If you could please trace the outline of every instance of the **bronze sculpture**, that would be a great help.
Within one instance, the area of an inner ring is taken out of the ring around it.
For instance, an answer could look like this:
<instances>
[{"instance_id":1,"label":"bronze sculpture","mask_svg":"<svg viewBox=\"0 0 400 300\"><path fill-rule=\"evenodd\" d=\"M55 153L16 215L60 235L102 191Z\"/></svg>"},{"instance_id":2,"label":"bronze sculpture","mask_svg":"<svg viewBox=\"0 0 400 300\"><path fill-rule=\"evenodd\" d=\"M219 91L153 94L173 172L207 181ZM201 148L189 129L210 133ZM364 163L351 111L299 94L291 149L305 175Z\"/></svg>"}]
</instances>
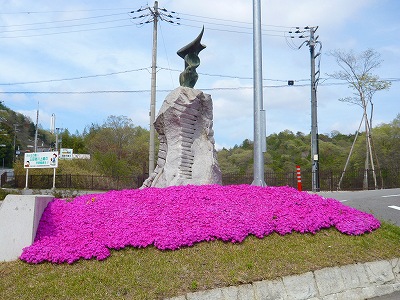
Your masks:
<instances>
[{"instance_id":1,"label":"bronze sculpture","mask_svg":"<svg viewBox=\"0 0 400 300\"><path fill-rule=\"evenodd\" d=\"M202 30L198 37L190 43L179 50L177 53L180 57L184 59L185 63L185 70L181 73L179 78L180 86L193 88L196 83L198 78L198 73L197 75L196 69L200 64L200 59L198 55L200 51L207 47L201 43L201 39L203 35L204 31L204 25Z\"/></svg>"}]
</instances>

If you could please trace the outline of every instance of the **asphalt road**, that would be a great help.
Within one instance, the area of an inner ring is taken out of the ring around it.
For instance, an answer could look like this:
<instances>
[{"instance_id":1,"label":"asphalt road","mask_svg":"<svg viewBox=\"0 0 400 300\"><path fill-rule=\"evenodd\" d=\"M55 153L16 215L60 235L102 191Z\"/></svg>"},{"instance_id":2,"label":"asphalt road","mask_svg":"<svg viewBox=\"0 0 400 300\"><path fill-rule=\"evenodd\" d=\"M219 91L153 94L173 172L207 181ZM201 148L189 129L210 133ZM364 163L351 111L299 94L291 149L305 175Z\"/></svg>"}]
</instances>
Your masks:
<instances>
[{"instance_id":1,"label":"asphalt road","mask_svg":"<svg viewBox=\"0 0 400 300\"><path fill-rule=\"evenodd\" d=\"M352 191L319 192L318 194L326 198L333 198L342 202L343 204L374 215L377 219L388 221L400 227L400 189L384 189L382 190Z\"/></svg>"},{"instance_id":2,"label":"asphalt road","mask_svg":"<svg viewBox=\"0 0 400 300\"><path fill-rule=\"evenodd\" d=\"M362 211L373 214L377 219L388 221L400 227L400 189L386 189L384 190L379 190L357 191L351 192L347 191L331 192L318 192L318 194L326 198L333 198L339 200L344 204ZM399 291L392 294L373 298L369 300L400 300L400 291Z\"/></svg>"}]
</instances>

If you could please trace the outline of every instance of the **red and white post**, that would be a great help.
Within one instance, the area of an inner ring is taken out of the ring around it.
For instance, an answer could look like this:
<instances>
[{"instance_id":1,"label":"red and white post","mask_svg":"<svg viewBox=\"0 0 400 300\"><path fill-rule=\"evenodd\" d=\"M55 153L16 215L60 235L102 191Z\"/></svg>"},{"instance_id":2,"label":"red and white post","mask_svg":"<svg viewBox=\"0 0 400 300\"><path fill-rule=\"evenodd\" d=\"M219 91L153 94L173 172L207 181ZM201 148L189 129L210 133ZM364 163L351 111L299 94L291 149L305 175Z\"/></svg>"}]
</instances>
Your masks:
<instances>
[{"instance_id":1,"label":"red and white post","mask_svg":"<svg viewBox=\"0 0 400 300\"><path fill-rule=\"evenodd\" d=\"M301 170L300 166L296 166L297 180L297 187L299 191L302 191L302 185L301 174Z\"/></svg>"}]
</instances>

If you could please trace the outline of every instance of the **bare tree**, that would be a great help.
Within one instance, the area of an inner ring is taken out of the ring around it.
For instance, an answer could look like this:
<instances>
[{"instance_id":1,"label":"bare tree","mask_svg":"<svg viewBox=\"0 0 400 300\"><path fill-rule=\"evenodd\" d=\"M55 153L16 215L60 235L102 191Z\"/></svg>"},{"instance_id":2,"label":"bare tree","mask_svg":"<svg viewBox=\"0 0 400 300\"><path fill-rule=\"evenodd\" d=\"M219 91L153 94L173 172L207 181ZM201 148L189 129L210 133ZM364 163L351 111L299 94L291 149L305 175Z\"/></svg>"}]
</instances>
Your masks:
<instances>
[{"instance_id":1,"label":"bare tree","mask_svg":"<svg viewBox=\"0 0 400 300\"><path fill-rule=\"evenodd\" d=\"M352 50L348 51L338 50L331 51L330 53L336 60L341 69L340 70L328 75L332 78L341 80L345 80L353 91L353 96L339 99L339 101L357 105L362 108L363 114L358 132L364 121L366 138L366 154L363 189L368 189L368 170L371 164L375 187L377 187L374 163L372 149L372 138L371 134L373 111L373 104L372 100L373 96L377 91L390 89L391 82L382 80L378 76L371 73L374 69L379 68L382 62L379 53L372 49L369 49L356 55ZM339 187L351 155L353 146L347 160L342 177L339 182ZM370 119L368 119L368 107L370 110Z\"/></svg>"}]
</instances>

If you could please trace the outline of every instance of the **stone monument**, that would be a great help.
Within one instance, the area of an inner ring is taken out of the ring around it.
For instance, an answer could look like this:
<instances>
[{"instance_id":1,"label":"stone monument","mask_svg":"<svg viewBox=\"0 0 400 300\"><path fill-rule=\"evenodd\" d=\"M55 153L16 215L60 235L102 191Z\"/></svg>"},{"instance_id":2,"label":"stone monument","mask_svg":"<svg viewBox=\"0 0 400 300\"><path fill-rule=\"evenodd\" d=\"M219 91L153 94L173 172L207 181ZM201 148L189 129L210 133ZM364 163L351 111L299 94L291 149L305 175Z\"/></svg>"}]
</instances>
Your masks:
<instances>
[{"instance_id":1,"label":"stone monument","mask_svg":"<svg viewBox=\"0 0 400 300\"><path fill-rule=\"evenodd\" d=\"M199 52L207 46L200 43L204 31L204 27L196 39L181 49L176 53L185 60L185 70L179 75L180 86L169 94L164 101L154 123L160 143L159 147L157 165L154 171L144 183L142 187L164 187L178 185L185 185L222 184L222 175L218 164L213 131L213 108L211 96L193 88L198 78L196 68L200 65Z\"/></svg>"}]
</instances>

